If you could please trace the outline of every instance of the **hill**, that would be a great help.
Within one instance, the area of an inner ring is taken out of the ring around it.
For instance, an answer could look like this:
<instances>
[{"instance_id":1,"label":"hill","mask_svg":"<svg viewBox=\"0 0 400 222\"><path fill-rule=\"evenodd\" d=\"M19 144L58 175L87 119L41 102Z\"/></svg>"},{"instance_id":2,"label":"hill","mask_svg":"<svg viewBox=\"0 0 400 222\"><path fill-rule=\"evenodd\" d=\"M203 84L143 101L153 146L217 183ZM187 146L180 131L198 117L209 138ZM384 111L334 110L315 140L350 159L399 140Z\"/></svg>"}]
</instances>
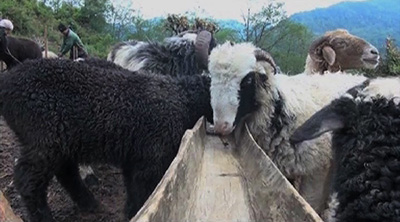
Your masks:
<instances>
[{"instance_id":1,"label":"hill","mask_svg":"<svg viewBox=\"0 0 400 222\"><path fill-rule=\"evenodd\" d=\"M376 46L381 49L384 47L386 37L389 36L400 42L400 0L368 0L370 1L354 2L342 2L327 8L321 8L310 11L293 14L290 18L293 21L298 22L308 27L315 35L320 35L329 30L340 28L345 28L354 34L364 38Z\"/></svg>"}]
</instances>

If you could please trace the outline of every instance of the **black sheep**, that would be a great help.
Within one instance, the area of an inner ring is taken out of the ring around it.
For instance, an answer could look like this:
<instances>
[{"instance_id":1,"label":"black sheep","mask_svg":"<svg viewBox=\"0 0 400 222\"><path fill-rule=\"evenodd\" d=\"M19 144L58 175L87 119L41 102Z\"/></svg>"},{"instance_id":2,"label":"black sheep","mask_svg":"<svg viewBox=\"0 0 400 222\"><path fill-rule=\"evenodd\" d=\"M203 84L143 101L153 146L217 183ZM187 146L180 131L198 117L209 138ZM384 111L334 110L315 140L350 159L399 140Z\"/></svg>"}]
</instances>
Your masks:
<instances>
[{"instance_id":1,"label":"black sheep","mask_svg":"<svg viewBox=\"0 0 400 222\"><path fill-rule=\"evenodd\" d=\"M333 131L332 144L334 156L334 164L332 191L333 202L328 217L328 221L348 222L361 221L365 222L400 221L400 108L398 99L400 88L399 80L392 79L391 82L378 80L367 81L363 84L352 89L346 94L333 102L316 113L300 127L295 131L291 138L293 144L318 137L325 132ZM377 89L383 92L391 92L369 96L370 92L375 93ZM374 82L381 81L379 88ZM369 84L375 85L363 90Z\"/></svg>"},{"instance_id":2,"label":"black sheep","mask_svg":"<svg viewBox=\"0 0 400 222\"><path fill-rule=\"evenodd\" d=\"M30 222L43 221L54 221L46 200L46 189L50 180L54 175L81 209L92 210L98 206L93 196L84 185L78 173L78 164L109 163L122 168L127 194L126 214L128 218L134 216L154 189L177 153L181 138L186 130L193 127L197 120L203 115L212 120L209 89L210 77L197 75L175 78L169 76L137 73L133 74L116 69L104 69L81 62L75 62L67 60L51 60L41 59L27 61L11 70L0 77L0 112L23 145L14 173L14 183L29 213Z\"/></svg>"},{"instance_id":3,"label":"black sheep","mask_svg":"<svg viewBox=\"0 0 400 222\"><path fill-rule=\"evenodd\" d=\"M216 41L210 32L206 31L200 31L198 34L189 32L176 36L165 39L163 43L151 41L146 42L142 41L134 41L123 42L116 44L108 55L107 60L111 61L131 71L145 70L154 73L173 76L202 74L203 72L208 70L208 56L211 51L216 45Z\"/></svg>"},{"instance_id":4,"label":"black sheep","mask_svg":"<svg viewBox=\"0 0 400 222\"><path fill-rule=\"evenodd\" d=\"M33 59L42 58L42 53L39 45L35 42L31 40L23 38L17 38L11 37L6 35L4 28L0 28L0 60L3 60L6 64L8 70L15 66L21 63L27 59Z\"/></svg>"}]
</instances>

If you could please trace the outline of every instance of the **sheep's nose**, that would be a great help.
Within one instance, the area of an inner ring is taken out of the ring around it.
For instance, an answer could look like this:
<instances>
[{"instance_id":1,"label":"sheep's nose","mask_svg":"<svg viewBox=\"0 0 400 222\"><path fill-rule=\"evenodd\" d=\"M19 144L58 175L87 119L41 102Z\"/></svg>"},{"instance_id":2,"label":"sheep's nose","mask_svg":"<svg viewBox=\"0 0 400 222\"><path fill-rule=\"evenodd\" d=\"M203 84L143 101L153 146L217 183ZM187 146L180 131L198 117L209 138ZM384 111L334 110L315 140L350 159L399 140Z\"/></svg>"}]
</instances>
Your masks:
<instances>
[{"instance_id":1,"label":"sheep's nose","mask_svg":"<svg viewBox=\"0 0 400 222\"><path fill-rule=\"evenodd\" d=\"M232 131L230 126L229 122L225 121L224 122L216 123L214 127L215 132L218 134L226 135L230 133Z\"/></svg>"},{"instance_id":2,"label":"sheep's nose","mask_svg":"<svg viewBox=\"0 0 400 222\"><path fill-rule=\"evenodd\" d=\"M377 49L376 48L372 48L370 51L371 54L375 55L379 55L379 53Z\"/></svg>"}]
</instances>

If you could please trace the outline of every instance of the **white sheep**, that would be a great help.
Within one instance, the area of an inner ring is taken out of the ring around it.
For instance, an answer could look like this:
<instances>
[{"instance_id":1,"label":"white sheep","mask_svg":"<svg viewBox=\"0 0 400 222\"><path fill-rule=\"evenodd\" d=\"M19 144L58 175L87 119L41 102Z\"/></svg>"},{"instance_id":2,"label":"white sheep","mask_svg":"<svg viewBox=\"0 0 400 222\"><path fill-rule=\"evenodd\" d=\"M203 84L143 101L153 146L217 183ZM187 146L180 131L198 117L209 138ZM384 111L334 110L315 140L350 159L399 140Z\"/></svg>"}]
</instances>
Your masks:
<instances>
[{"instance_id":1,"label":"white sheep","mask_svg":"<svg viewBox=\"0 0 400 222\"><path fill-rule=\"evenodd\" d=\"M366 80L367 77L347 74L339 75L332 74L320 75L311 75L303 74L292 76L280 74L274 75L275 64L270 56L250 43L242 43L234 45L226 43L215 48L210 54L209 67L211 78L211 103L214 115L215 132L224 135L230 134L241 120L245 119L255 140L272 159L285 176L296 184L300 184L298 188L300 192L311 205L319 212L323 211L328 195L328 173L330 168L331 154L329 135L305 143L296 150L290 145L289 138L293 131L314 113L350 88Z\"/></svg>"},{"instance_id":2,"label":"white sheep","mask_svg":"<svg viewBox=\"0 0 400 222\"><path fill-rule=\"evenodd\" d=\"M47 57L46 56L46 52L44 49L42 52L42 57L44 58L52 58L50 59L58 58L58 55L57 54L53 52L48 50L47 53Z\"/></svg>"},{"instance_id":3,"label":"white sheep","mask_svg":"<svg viewBox=\"0 0 400 222\"><path fill-rule=\"evenodd\" d=\"M310 74L322 74L327 71L330 72L334 72L363 68L372 69L376 68L379 63L379 59L380 57L377 48L365 40L361 38L351 34L346 29L338 29L336 30L326 32L323 36L313 41L309 49L305 67L305 73Z\"/></svg>"}]
</instances>

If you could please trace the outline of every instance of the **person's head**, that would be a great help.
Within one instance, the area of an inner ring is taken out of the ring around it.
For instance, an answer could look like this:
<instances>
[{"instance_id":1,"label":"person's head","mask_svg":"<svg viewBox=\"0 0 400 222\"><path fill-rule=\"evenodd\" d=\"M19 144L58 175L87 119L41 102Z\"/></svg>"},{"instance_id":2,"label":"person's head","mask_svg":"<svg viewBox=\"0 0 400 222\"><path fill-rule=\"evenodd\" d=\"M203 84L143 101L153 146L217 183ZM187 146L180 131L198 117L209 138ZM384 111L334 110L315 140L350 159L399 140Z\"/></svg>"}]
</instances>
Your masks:
<instances>
[{"instance_id":1,"label":"person's head","mask_svg":"<svg viewBox=\"0 0 400 222\"><path fill-rule=\"evenodd\" d=\"M4 28L6 35L9 35L13 29L14 26L13 25L11 21L7 19L3 19L1 20L0 21L0 27Z\"/></svg>"},{"instance_id":2,"label":"person's head","mask_svg":"<svg viewBox=\"0 0 400 222\"><path fill-rule=\"evenodd\" d=\"M58 27L58 29L62 34L66 35L68 33L68 29L64 24L60 23Z\"/></svg>"}]
</instances>

